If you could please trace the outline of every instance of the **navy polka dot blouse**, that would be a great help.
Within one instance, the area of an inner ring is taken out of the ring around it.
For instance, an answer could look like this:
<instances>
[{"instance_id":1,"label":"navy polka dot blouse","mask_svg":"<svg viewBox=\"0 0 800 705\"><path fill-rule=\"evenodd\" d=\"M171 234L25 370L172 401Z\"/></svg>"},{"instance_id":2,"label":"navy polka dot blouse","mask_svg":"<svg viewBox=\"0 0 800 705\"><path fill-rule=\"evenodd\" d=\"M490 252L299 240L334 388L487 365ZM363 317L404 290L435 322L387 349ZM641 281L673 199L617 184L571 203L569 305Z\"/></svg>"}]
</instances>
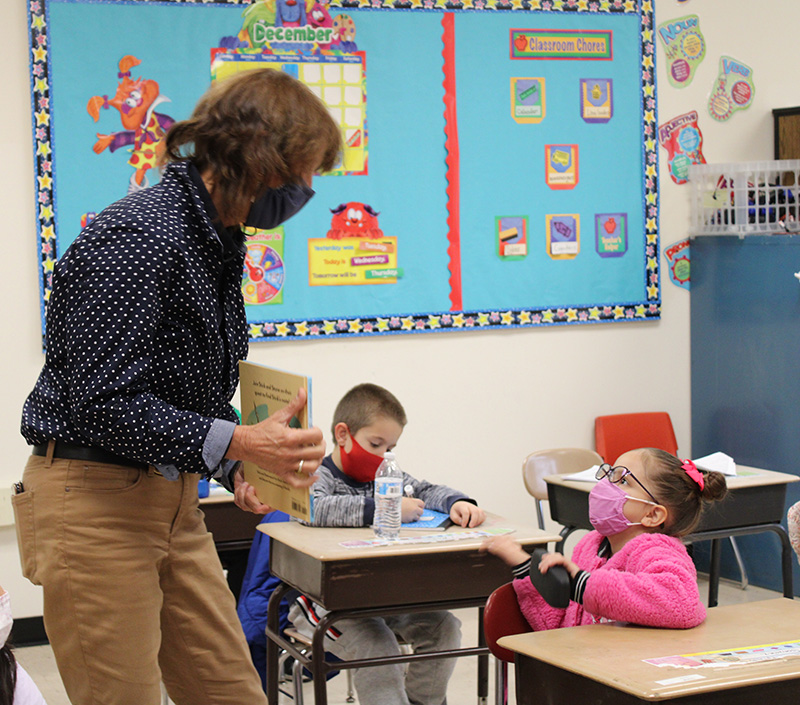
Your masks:
<instances>
[{"instance_id":1,"label":"navy polka dot blouse","mask_svg":"<svg viewBox=\"0 0 800 705\"><path fill-rule=\"evenodd\" d=\"M168 165L159 184L129 196L105 209L78 237L57 264L47 313L45 366L23 409L21 432L29 444L43 444L52 439L101 448L136 461L188 472L209 472L203 457L203 444L214 419L237 420L230 403L238 383L238 361L247 357L247 328L241 289L244 250L238 243L226 249L212 223L217 214L194 166L186 162Z\"/></svg>"}]
</instances>

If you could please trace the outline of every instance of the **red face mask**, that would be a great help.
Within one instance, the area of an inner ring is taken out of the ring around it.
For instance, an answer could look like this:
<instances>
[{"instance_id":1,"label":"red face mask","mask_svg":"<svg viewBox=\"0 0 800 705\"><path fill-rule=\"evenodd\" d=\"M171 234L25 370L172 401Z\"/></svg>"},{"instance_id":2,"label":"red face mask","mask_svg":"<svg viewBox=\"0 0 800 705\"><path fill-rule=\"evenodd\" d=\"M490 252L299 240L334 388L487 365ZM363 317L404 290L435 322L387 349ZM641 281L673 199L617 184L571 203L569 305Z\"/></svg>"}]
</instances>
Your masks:
<instances>
[{"instance_id":1,"label":"red face mask","mask_svg":"<svg viewBox=\"0 0 800 705\"><path fill-rule=\"evenodd\" d=\"M343 445L339 447L343 472L350 477L359 482L373 482L378 469L383 460L382 456L376 455L367 451L350 435L352 443L352 450L348 453Z\"/></svg>"}]
</instances>

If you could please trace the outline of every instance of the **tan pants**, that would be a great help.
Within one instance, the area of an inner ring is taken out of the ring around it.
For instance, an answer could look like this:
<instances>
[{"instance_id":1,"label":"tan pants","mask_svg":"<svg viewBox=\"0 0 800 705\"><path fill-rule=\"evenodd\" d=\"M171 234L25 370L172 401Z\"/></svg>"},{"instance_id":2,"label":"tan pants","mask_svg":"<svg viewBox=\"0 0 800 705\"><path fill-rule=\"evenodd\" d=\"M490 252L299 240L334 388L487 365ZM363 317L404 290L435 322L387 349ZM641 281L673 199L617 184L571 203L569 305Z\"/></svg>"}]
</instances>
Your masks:
<instances>
[{"instance_id":1,"label":"tan pants","mask_svg":"<svg viewBox=\"0 0 800 705\"><path fill-rule=\"evenodd\" d=\"M197 475L182 475L178 481L169 482L154 472L120 466L31 456L23 477L25 491L14 498L23 575L44 588L44 622L67 693L73 705L159 705L161 679L176 705L262 705L267 703L237 618L234 599L226 583L214 545L198 506Z\"/></svg>"}]
</instances>

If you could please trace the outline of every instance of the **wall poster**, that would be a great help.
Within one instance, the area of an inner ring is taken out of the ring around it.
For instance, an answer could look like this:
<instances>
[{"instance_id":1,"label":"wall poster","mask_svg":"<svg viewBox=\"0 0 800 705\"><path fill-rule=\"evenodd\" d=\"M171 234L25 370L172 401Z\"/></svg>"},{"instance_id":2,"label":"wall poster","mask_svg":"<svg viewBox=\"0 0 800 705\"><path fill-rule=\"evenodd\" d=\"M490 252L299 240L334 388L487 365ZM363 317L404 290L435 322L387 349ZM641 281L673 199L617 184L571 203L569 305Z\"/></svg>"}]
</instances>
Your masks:
<instances>
[{"instance_id":1,"label":"wall poster","mask_svg":"<svg viewBox=\"0 0 800 705\"><path fill-rule=\"evenodd\" d=\"M252 340L521 327L659 318L657 138L653 2L647 0L212 0L28 0L37 225L43 322L55 262L98 211L127 194L158 182L163 137L174 122L186 118L210 83L237 72L266 67L291 73L317 94L341 127L344 150L333 172L314 177L315 198L296 216L273 231L249 231L242 285Z\"/></svg>"}]
</instances>

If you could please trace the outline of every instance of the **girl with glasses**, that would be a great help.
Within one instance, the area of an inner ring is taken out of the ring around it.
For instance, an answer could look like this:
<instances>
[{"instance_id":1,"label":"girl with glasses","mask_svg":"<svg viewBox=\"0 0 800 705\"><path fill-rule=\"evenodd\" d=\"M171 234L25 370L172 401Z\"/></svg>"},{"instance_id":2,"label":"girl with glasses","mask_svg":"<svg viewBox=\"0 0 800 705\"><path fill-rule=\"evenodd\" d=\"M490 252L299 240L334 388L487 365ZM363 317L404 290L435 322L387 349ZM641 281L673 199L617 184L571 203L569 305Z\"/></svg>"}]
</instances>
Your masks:
<instances>
[{"instance_id":1,"label":"girl with glasses","mask_svg":"<svg viewBox=\"0 0 800 705\"><path fill-rule=\"evenodd\" d=\"M522 612L534 631L609 621L621 621L662 628L689 628L699 625L705 618L705 609L700 600L694 565L680 538L691 533L698 523L705 503L722 499L727 491L725 477L719 473L700 470L691 460L681 460L662 450L646 448L625 452L614 465L602 464L597 473L598 482L589 495L590 520L594 529L577 543L571 560L559 553L546 553L538 565L532 565L530 556L511 537L503 536L488 540L484 547L512 566L515 578L513 583ZM533 570L545 575L553 566L564 566L569 576L570 602L564 609L550 606L534 587L531 577Z\"/></svg>"}]
</instances>

